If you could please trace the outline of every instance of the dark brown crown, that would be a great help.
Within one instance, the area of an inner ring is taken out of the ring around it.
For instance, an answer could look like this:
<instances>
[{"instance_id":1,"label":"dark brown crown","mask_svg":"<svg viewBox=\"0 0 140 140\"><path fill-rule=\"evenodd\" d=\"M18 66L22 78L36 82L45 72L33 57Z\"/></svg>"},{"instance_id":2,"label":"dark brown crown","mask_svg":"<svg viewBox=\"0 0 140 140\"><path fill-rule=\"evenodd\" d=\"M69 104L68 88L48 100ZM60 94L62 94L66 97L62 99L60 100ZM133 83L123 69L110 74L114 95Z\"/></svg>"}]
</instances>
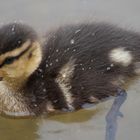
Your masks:
<instances>
[{"instance_id":1,"label":"dark brown crown","mask_svg":"<svg viewBox=\"0 0 140 140\"><path fill-rule=\"evenodd\" d=\"M11 51L15 49L20 47L24 43L28 40L31 40L31 42L37 39L37 36L35 31L30 27L26 25L17 23L11 23L13 24L4 25L4 26L0 28L0 55L9 51Z\"/></svg>"}]
</instances>

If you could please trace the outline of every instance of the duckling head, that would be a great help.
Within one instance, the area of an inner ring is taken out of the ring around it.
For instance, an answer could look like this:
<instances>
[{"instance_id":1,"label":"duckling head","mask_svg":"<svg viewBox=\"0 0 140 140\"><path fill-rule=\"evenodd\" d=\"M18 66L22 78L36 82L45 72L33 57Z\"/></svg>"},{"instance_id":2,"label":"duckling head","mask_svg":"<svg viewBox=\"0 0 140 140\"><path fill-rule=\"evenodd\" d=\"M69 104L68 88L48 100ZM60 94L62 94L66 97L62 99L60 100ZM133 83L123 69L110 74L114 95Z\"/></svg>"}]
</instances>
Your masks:
<instances>
[{"instance_id":1,"label":"duckling head","mask_svg":"<svg viewBox=\"0 0 140 140\"><path fill-rule=\"evenodd\" d=\"M6 25L1 28L0 29L0 76L4 81L8 81L11 82L10 79L16 79L20 80L24 79L24 80L28 77L36 70L39 65L41 61L42 55L41 46L40 48L40 43L38 42L38 38L35 31L30 27L26 25L15 23L7 25Z\"/></svg>"}]
</instances>

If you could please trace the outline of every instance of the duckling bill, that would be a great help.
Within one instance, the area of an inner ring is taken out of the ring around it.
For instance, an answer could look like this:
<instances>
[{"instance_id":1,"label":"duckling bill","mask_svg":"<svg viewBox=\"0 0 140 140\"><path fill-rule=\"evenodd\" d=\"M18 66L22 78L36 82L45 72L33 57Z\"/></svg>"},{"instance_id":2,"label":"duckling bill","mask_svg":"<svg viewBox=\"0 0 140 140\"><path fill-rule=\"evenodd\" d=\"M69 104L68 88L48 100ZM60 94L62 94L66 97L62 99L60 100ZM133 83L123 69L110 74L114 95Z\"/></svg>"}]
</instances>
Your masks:
<instances>
[{"instance_id":1,"label":"duckling bill","mask_svg":"<svg viewBox=\"0 0 140 140\"><path fill-rule=\"evenodd\" d=\"M124 85L132 78L140 74L140 35L137 33L113 26L108 24L100 23L72 25L62 27L46 36L46 41L40 43L35 31L26 25L18 24L14 23L1 27L0 32L0 75L1 79L0 84L0 109L2 113L11 116L26 116L34 114L39 115L43 113L57 110L64 111L74 111L83 108L84 104L88 103L90 104L97 103L111 96L117 96L118 92L118 89L123 89Z\"/></svg>"}]
</instances>

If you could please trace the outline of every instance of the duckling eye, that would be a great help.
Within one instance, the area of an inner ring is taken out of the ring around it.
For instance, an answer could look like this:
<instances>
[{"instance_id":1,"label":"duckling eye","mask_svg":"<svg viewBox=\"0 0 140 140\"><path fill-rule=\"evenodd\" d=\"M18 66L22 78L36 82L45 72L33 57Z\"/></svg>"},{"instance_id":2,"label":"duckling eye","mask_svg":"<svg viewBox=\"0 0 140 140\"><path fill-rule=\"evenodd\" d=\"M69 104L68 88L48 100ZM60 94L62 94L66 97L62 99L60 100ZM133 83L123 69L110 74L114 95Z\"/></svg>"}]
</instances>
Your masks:
<instances>
[{"instance_id":1,"label":"duckling eye","mask_svg":"<svg viewBox=\"0 0 140 140\"><path fill-rule=\"evenodd\" d=\"M4 66L6 64L11 64L16 60L18 59L23 55L29 50L30 46L29 47L18 55L13 57L8 57L4 60L2 64L0 64L0 68Z\"/></svg>"},{"instance_id":2,"label":"duckling eye","mask_svg":"<svg viewBox=\"0 0 140 140\"><path fill-rule=\"evenodd\" d=\"M9 57L8 59L7 57L3 63L5 64L9 64L14 63L12 62L16 59L13 57Z\"/></svg>"}]
</instances>

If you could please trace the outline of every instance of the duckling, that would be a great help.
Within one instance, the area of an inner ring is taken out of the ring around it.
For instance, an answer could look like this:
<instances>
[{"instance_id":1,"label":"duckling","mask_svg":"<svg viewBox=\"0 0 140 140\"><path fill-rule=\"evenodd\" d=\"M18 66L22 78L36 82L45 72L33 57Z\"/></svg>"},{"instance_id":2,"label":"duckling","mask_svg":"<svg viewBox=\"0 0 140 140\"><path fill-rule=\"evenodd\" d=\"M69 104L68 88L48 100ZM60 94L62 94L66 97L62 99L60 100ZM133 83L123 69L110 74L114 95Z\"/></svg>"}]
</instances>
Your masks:
<instances>
[{"instance_id":1,"label":"duckling","mask_svg":"<svg viewBox=\"0 0 140 140\"><path fill-rule=\"evenodd\" d=\"M86 103L92 104L97 103L109 97L123 93L127 93L123 89L125 84L127 84L129 80L140 74L140 37L138 33L130 31L104 23L96 23L64 26L46 36L46 40L42 43L34 30L30 26L14 23L1 27L0 32L0 75L1 79L0 84L0 109L2 113L11 116L22 116L39 115L45 112L50 112L58 110L63 111L74 111L83 108Z\"/></svg>"},{"instance_id":2,"label":"duckling","mask_svg":"<svg viewBox=\"0 0 140 140\"><path fill-rule=\"evenodd\" d=\"M26 83L27 93L25 96L32 96L33 102L29 103L31 110L36 110L32 112L40 111L43 112L44 104L47 110L60 110L73 111L79 109L83 107L85 103L96 103L111 96L117 96L118 90L123 88L126 83L132 78L139 74L139 35L130 31L126 31L120 28L110 25L97 23L99 24L90 24L74 25L63 27L52 33L48 36L46 40L42 46L43 52L42 56L42 60L37 70L31 75Z\"/></svg>"},{"instance_id":3,"label":"duckling","mask_svg":"<svg viewBox=\"0 0 140 140\"><path fill-rule=\"evenodd\" d=\"M115 138L117 115L118 117L119 110L126 98L127 93L124 89L128 82L140 74L140 36L138 33L127 30L105 23L97 23L73 25L64 26L51 33L45 37L45 41L41 42L35 31L30 27L26 25L15 23L11 23L0 28L0 112L9 116L26 116L39 115L47 112L51 112L59 110L62 111L74 111L85 107L85 104L95 104L106 99L106 98L114 96L116 97L112 107L107 115L106 119L107 123L106 140L114 140Z\"/></svg>"}]
</instances>

